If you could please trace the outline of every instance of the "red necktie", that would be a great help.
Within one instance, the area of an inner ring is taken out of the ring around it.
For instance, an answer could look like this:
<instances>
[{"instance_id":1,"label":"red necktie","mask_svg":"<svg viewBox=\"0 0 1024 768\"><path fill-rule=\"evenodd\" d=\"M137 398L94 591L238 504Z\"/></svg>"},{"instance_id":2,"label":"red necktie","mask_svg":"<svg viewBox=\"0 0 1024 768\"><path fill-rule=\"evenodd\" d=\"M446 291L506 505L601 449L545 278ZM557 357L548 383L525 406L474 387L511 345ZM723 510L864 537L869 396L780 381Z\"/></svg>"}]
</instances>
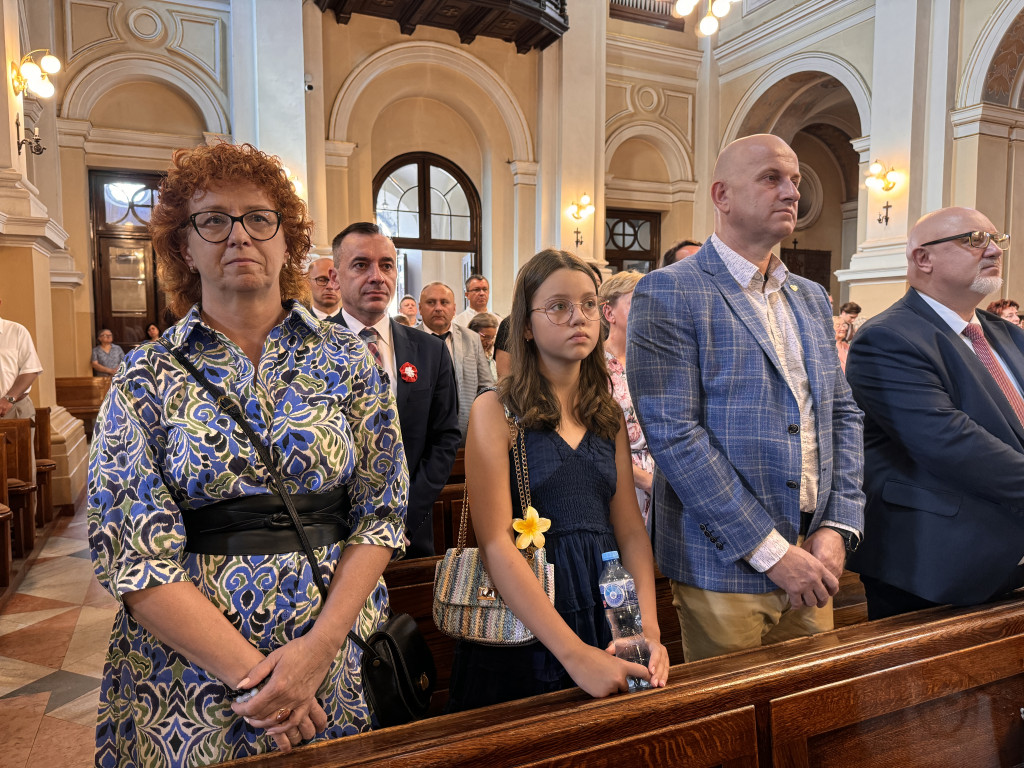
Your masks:
<instances>
[{"instance_id":1,"label":"red necktie","mask_svg":"<svg viewBox=\"0 0 1024 768\"><path fill-rule=\"evenodd\" d=\"M985 337L980 325L969 323L963 332L972 342L977 356L995 380L1014 411L1019 421L1024 425L1024 400L997 360Z\"/></svg>"},{"instance_id":2,"label":"red necktie","mask_svg":"<svg viewBox=\"0 0 1024 768\"><path fill-rule=\"evenodd\" d=\"M366 344L369 350L373 356L378 366L383 369L383 363L380 354L377 342L378 338L378 333L374 328L368 327L359 332L359 336Z\"/></svg>"}]
</instances>

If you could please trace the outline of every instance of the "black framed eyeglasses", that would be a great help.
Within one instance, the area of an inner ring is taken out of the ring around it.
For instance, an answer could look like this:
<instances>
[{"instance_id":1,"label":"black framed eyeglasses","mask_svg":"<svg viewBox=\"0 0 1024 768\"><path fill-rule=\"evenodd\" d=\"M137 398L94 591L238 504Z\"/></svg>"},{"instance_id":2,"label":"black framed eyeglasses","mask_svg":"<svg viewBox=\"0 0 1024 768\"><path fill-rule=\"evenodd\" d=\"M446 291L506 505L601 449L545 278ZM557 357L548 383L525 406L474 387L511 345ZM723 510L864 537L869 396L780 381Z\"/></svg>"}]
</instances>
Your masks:
<instances>
[{"instance_id":1,"label":"black framed eyeglasses","mask_svg":"<svg viewBox=\"0 0 1024 768\"><path fill-rule=\"evenodd\" d=\"M531 312L544 312L550 322L556 325L565 325L571 321L577 307L583 317L590 321L598 320L601 315L601 308L604 303L596 295L585 299L580 302L573 302L562 299L554 299L550 301L543 307L531 309Z\"/></svg>"},{"instance_id":2,"label":"black framed eyeglasses","mask_svg":"<svg viewBox=\"0 0 1024 768\"><path fill-rule=\"evenodd\" d=\"M332 282L332 278L325 276L320 276L313 278L313 282L320 287L325 287ZM337 280L333 281L337 284Z\"/></svg>"},{"instance_id":3,"label":"black framed eyeglasses","mask_svg":"<svg viewBox=\"0 0 1024 768\"><path fill-rule=\"evenodd\" d=\"M922 244L922 247L960 240L967 240L969 245L974 248L981 249L986 249L990 241L1004 251L1008 250L1010 237L1007 233L992 233L981 230L977 230L938 239Z\"/></svg>"},{"instance_id":4,"label":"black framed eyeglasses","mask_svg":"<svg viewBox=\"0 0 1024 768\"><path fill-rule=\"evenodd\" d=\"M193 227L202 239L214 244L223 242L228 239L235 222L240 222L245 230L254 240L263 241L272 239L278 232L282 218L281 213L274 210L263 209L250 211L239 216L234 216L222 211L211 210L194 213L189 218Z\"/></svg>"}]
</instances>

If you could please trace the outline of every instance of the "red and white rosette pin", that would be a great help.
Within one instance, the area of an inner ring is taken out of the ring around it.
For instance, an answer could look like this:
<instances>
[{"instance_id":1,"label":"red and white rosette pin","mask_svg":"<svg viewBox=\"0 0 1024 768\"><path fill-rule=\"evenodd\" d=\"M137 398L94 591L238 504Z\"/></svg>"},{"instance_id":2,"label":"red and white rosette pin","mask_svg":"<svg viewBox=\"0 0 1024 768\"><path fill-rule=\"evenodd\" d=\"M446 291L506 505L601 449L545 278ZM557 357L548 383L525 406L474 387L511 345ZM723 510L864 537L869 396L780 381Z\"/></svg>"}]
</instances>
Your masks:
<instances>
[{"instance_id":1,"label":"red and white rosette pin","mask_svg":"<svg viewBox=\"0 0 1024 768\"><path fill-rule=\"evenodd\" d=\"M418 371L415 365L409 362L406 362L399 366L399 372L403 381L410 383L416 382L418 378Z\"/></svg>"}]
</instances>

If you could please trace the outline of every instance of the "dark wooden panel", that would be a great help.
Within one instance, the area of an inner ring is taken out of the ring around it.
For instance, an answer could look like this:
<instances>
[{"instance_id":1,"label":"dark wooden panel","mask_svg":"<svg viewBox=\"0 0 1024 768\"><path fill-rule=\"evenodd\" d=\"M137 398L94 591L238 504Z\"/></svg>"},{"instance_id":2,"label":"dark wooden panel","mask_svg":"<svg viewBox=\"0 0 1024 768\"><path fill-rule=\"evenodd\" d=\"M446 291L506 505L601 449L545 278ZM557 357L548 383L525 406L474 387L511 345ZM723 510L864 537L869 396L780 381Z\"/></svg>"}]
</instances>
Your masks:
<instances>
[{"instance_id":1,"label":"dark wooden panel","mask_svg":"<svg viewBox=\"0 0 1024 768\"><path fill-rule=\"evenodd\" d=\"M462 43L469 44L477 35L500 39L515 44L518 52L525 53L534 49L543 49L560 38L569 29L565 0L316 0L316 5L323 11L332 11L338 23L347 24L354 13L395 20L403 34L412 34L417 26L421 25L456 31Z\"/></svg>"},{"instance_id":2,"label":"dark wooden panel","mask_svg":"<svg viewBox=\"0 0 1024 768\"><path fill-rule=\"evenodd\" d=\"M729 768L758 768L756 722L753 706L743 708L672 726L628 738L601 744L589 749L573 751L562 757L524 764L524 768L544 767L549 768L618 768L656 766L685 766L689 768L708 768L725 764ZM581 741L588 741L586 735L581 734Z\"/></svg>"},{"instance_id":3,"label":"dark wooden panel","mask_svg":"<svg viewBox=\"0 0 1024 768\"><path fill-rule=\"evenodd\" d=\"M1024 636L1017 635L846 680L778 699L771 703L774 756L776 765L825 765L817 759L810 759L809 743L817 737L844 728L843 734L822 740L836 748L835 742L861 743L857 725L875 720L867 730L884 732L891 727L904 738L887 738L888 743L899 748L901 755L863 750L859 760L836 755L826 765L868 768L893 765L929 767L963 765L955 755L968 740L976 749L971 765L999 765L999 749L1012 741L1019 744L1023 733L1019 707L1024 703ZM999 693L1002 723L978 730L978 713L968 705L973 700L991 701L986 694L977 694L975 688L998 682L997 691L1010 684L1017 695L1012 705ZM973 732L969 737L953 725L963 720L966 712ZM918 726L928 722L932 727L905 728L908 719ZM918 717L929 709L931 715L919 724ZM815 748L818 758L829 749ZM938 759L943 753L952 760ZM1019 752L1015 760L1024 759Z\"/></svg>"}]
</instances>

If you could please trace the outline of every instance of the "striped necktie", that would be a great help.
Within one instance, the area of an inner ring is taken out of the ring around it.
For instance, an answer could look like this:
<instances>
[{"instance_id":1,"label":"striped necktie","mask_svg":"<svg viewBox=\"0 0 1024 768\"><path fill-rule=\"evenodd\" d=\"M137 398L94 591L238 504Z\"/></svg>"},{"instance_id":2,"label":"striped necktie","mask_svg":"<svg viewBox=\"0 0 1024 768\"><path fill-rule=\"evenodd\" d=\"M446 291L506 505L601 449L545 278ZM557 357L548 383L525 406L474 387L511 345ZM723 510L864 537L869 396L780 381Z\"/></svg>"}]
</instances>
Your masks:
<instances>
[{"instance_id":1,"label":"striped necktie","mask_svg":"<svg viewBox=\"0 0 1024 768\"><path fill-rule=\"evenodd\" d=\"M1011 406L1021 424L1024 424L1024 400L996 358L984 335L983 331L980 325L969 323L963 332L972 342L976 354L979 360L993 377Z\"/></svg>"},{"instance_id":2,"label":"striped necktie","mask_svg":"<svg viewBox=\"0 0 1024 768\"><path fill-rule=\"evenodd\" d=\"M378 367L384 368L377 341L378 341L378 333L373 327L366 327L359 332L360 338L364 341L375 360Z\"/></svg>"}]
</instances>

